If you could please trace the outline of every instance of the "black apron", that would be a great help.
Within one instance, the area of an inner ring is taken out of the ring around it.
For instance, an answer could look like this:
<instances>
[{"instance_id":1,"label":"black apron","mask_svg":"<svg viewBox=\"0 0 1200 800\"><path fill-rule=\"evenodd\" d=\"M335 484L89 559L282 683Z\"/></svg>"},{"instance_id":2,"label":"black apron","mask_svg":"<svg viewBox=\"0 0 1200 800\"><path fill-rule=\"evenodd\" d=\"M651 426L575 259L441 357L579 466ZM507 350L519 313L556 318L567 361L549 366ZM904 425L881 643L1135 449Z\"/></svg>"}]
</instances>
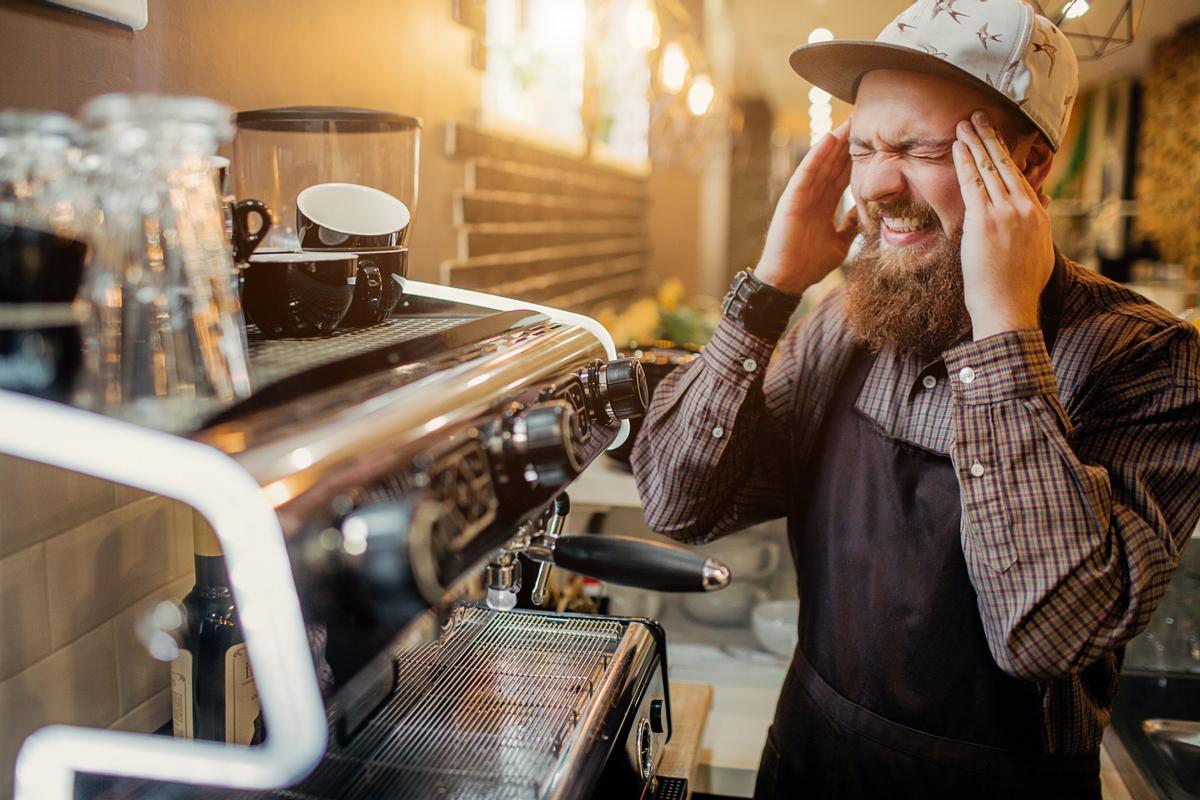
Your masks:
<instances>
[{"instance_id":1,"label":"black apron","mask_svg":"<svg viewBox=\"0 0 1200 800\"><path fill-rule=\"evenodd\" d=\"M960 495L950 458L892 438L854 406L875 358L863 349L853 356L828 409L815 452L792 455L801 466L789 516L789 537L801 588L800 639L783 688L758 773L755 798L1002 798L1006 800L1100 800L1099 754L1043 756L1042 691L1037 684L1013 679L998 668L988 649L960 541Z\"/></svg>"}]
</instances>

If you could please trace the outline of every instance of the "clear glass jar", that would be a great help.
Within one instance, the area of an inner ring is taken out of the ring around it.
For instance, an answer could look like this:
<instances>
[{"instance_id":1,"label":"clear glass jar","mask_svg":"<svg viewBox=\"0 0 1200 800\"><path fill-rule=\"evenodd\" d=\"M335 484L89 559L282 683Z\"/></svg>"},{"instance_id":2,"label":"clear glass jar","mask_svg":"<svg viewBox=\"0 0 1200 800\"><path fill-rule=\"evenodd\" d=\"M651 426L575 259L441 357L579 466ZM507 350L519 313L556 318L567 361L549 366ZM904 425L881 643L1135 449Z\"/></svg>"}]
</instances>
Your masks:
<instances>
[{"instance_id":1,"label":"clear glass jar","mask_svg":"<svg viewBox=\"0 0 1200 800\"><path fill-rule=\"evenodd\" d=\"M86 240L94 220L92 198L80 174L79 127L63 114L32 111L0 110L0 389L71 402L78 383L81 355L81 325L86 307L76 302L87 254Z\"/></svg>"},{"instance_id":2,"label":"clear glass jar","mask_svg":"<svg viewBox=\"0 0 1200 800\"><path fill-rule=\"evenodd\" d=\"M0 109L0 222L54 231L66 235L83 236L91 222L88 213L92 208L90 196L82 180L81 169L80 128L71 118L59 113Z\"/></svg>"},{"instance_id":3,"label":"clear glass jar","mask_svg":"<svg viewBox=\"0 0 1200 800\"><path fill-rule=\"evenodd\" d=\"M92 405L98 410L165 430L191 430L206 415L250 393L244 325L236 288L236 276L218 194L211 178L211 159L220 143L231 138L231 109L206 98L116 94L98 97L85 105L81 113L95 167L91 182L101 213L86 278L85 295L94 307L94 322L87 337Z\"/></svg>"},{"instance_id":4,"label":"clear glass jar","mask_svg":"<svg viewBox=\"0 0 1200 800\"><path fill-rule=\"evenodd\" d=\"M86 251L86 240L95 221L93 199L82 177L78 127L70 118L58 113L0 110L0 304L70 303L78 293Z\"/></svg>"}]
</instances>

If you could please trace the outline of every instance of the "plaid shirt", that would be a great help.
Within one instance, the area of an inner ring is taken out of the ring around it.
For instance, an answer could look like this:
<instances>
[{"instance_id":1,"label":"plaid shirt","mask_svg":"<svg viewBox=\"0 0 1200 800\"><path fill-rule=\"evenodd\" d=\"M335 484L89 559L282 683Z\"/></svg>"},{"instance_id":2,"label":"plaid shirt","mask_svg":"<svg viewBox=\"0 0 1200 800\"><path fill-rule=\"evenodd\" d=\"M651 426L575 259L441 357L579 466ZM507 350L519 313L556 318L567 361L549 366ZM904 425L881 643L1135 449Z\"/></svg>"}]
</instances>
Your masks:
<instances>
[{"instance_id":1,"label":"plaid shirt","mask_svg":"<svg viewBox=\"0 0 1200 800\"><path fill-rule=\"evenodd\" d=\"M884 349L871 369L855 406L895 438L949 456L957 472L962 504L961 542L988 645L998 665L1008 674L1042 685L1046 753L1095 752L1109 718L1123 646L1148 624L1200 514L1200 340L1195 329L1127 289L1060 257L1043 300L1043 330L1018 330L956 345L929 365ZM725 318L700 358L665 377L657 389L631 459L650 528L685 542L700 543L764 520L785 516L792 453L812 453L822 418L855 344L844 323L841 292L836 292L776 344L756 337Z\"/></svg>"}]
</instances>

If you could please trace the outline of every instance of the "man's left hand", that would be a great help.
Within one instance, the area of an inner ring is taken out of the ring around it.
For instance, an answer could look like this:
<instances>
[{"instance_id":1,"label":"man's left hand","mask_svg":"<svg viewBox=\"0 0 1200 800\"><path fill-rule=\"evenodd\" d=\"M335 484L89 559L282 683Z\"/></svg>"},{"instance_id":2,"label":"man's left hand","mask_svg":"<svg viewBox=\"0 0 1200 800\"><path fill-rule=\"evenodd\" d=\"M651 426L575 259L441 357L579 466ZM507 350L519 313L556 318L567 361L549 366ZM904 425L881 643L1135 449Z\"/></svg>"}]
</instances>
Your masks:
<instances>
[{"instance_id":1,"label":"man's left hand","mask_svg":"<svg viewBox=\"0 0 1200 800\"><path fill-rule=\"evenodd\" d=\"M1054 256L1050 220L1045 207L1049 200L1035 191L1013 161L1011 155L984 112L976 111L969 121L964 120L957 125L953 156L965 205L961 255L966 307L971 317L974 340L1011 330L1039 327L1039 298L1053 270Z\"/></svg>"}]
</instances>

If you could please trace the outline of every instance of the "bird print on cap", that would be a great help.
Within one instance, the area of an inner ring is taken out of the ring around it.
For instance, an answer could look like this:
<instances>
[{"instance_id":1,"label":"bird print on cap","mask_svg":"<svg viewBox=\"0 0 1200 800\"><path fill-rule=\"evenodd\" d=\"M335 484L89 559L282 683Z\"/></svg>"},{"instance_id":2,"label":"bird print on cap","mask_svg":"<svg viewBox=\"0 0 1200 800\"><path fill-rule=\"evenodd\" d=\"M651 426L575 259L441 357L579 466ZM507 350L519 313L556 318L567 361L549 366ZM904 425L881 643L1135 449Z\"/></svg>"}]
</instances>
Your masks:
<instances>
[{"instance_id":1,"label":"bird print on cap","mask_svg":"<svg viewBox=\"0 0 1200 800\"><path fill-rule=\"evenodd\" d=\"M1041 42L1033 42L1032 45L1035 53L1042 53L1048 57L1049 61L1049 67L1047 73L1047 77L1052 76L1057 51L1057 47L1051 44L1049 34L1039 28L1038 32L1043 37Z\"/></svg>"},{"instance_id":2,"label":"bird print on cap","mask_svg":"<svg viewBox=\"0 0 1200 800\"><path fill-rule=\"evenodd\" d=\"M1064 98L1060 123L1060 126L1065 126L1074 100L1074 95L1070 95Z\"/></svg>"},{"instance_id":3,"label":"bird print on cap","mask_svg":"<svg viewBox=\"0 0 1200 800\"><path fill-rule=\"evenodd\" d=\"M985 50L987 50L989 42L1000 43L1002 42L1001 34L991 34L988 30L988 23L985 22L977 32L977 37ZM985 0L981 0L983 3Z\"/></svg>"},{"instance_id":4,"label":"bird print on cap","mask_svg":"<svg viewBox=\"0 0 1200 800\"><path fill-rule=\"evenodd\" d=\"M945 12L955 22L961 24L959 17L967 17L971 16L963 12L954 10L954 5L959 0L936 0L932 12L931 19L936 19L940 13Z\"/></svg>"}]
</instances>

